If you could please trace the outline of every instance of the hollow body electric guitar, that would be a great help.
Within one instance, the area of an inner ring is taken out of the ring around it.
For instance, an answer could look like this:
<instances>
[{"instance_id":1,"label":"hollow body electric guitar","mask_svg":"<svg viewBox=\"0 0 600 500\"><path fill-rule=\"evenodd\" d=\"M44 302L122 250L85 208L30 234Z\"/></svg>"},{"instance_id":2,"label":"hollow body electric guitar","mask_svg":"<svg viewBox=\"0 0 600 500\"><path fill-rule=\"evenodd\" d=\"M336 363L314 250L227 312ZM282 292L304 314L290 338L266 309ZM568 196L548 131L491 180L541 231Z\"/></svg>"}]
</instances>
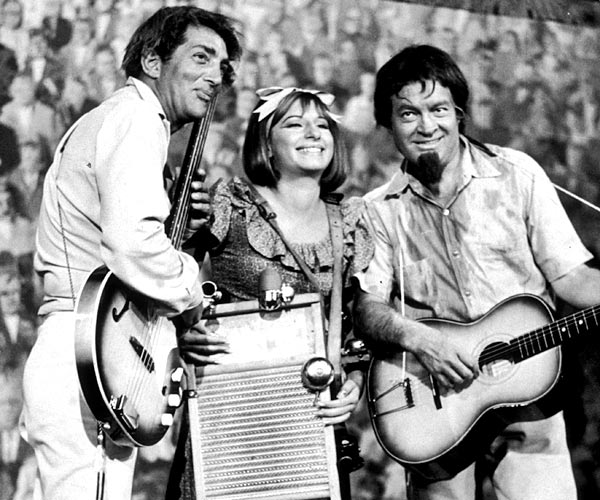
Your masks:
<instances>
[{"instance_id":1,"label":"hollow body electric guitar","mask_svg":"<svg viewBox=\"0 0 600 500\"><path fill-rule=\"evenodd\" d=\"M388 455L407 468L431 480L449 479L474 462L477 456L508 424L520 420L532 420L549 416L559 408L553 400L555 386L561 375L561 343L579 334L600 329L600 306L589 308L553 322L552 313L544 301L532 295L518 295L502 302L477 321L470 323L462 323L440 319L422 320L428 325L448 333L455 342L471 352L478 361L481 375L468 386L459 391L442 392L416 357L406 352L406 365L401 352L388 357L374 355L369 368L367 393L370 416L376 437Z\"/></svg>"},{"instance_id":2,"label":"hollow body electric guitar","mask_svg":"<svg viewBox=\"0 0 600 500\"><path fill-rule=\"evenodd\" d=\"M83 287L76 305L76 324L75 345L76 363L81 388L86 401L95 417L102 425L107 435L118 444L126 446L151 446L164 436L172 422L175 411L181 402L181 380L185 370L178 351L175 325L168 318L156 314L152 300L130 289L105 267L100 267L91 273ZM174 248L180 248L189 215L189 198L194 174L198 169L208 129L214 110L214 98L205 118L194 123L176 188L172 211L166 229Z\"/></svg>"}]
</instances>

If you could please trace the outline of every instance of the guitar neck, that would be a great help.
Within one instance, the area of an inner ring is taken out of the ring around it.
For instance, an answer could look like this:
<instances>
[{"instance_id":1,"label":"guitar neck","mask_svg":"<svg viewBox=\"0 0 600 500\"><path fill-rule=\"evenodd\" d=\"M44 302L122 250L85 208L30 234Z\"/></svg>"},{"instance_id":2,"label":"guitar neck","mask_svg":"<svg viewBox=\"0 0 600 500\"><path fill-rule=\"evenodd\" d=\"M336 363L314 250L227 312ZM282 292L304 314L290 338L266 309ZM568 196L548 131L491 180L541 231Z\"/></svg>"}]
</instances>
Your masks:
<instances>
[{"instance_id":1,"label":"guitar neck","mask_svg":"<svg viewBox=\"0 0 600 500\"><path fill-rule=\"evenodd\" d=\"M552 348L559 346L564 342L577 336L586 333L599 329L600 325L600 305L591 307L560 319L545 326L534 330L513 339L510 343L511 357L515 362L522 361Z\"/></svg>"},{"instance_id":2,"label":"guitar neck","mask_svg":"<svg viewBox=\"0 0 600 500\"><path fill-rule=\"evenodd\" d=\"M210 101L207 112L204 118L194 122L183 161L177 181L169 223L167 229L167 233L175 248L180 248L189 216L189 203L191 191L191 185L194 178L194 174L198 171L209 127L213 117L216 104L216 97Z\"/></svg>"}]
</instances>

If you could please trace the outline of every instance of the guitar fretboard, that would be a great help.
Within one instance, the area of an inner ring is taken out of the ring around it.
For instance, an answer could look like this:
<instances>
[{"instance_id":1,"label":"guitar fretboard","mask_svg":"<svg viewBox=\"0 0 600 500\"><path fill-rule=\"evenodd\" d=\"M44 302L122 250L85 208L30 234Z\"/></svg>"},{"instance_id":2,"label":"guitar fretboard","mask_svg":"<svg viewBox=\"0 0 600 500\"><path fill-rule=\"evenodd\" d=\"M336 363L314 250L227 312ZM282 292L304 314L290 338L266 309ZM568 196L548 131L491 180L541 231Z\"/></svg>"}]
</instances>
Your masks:
<instances>
[{"instance_id":1,"label":"guitar fretboard","mask_svg":"<svg viewBox=\"0 0 600 500\"><path fill-rule=\"evenodd\" d=\"M510 343L511 354L514 361L521 361L560 345L564 342L581 334L589 332L600 327L599 317L600 311L600 306L595 306L565 317L542 327L522 335L512 340Z\"/></svg>"},{"instance_id":2,"label":"guitar fretboard","mask_svg":"<svg viewBox=\"0 0 600 500\"><path fill-rule=\"evenodd\" d=\"M576 336L596 330L600 330L600 305L583 310L521 335L515 338L508 343L501 343L493 344L482 353L479 364L488 364L496 361L508 359L515 363L522 361L555 347Z\"/></svg>"}]
</instances>

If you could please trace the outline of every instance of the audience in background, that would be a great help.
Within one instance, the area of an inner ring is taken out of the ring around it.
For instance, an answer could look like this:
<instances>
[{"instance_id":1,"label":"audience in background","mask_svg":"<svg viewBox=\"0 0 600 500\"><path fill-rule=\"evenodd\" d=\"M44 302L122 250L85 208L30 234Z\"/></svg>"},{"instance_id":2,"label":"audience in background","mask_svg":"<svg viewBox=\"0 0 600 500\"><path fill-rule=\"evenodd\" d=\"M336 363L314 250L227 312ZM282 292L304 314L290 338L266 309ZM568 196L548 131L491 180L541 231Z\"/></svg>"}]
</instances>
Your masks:
<instances>
[{"instance_id":1,"label":"audience in background","mask_svg":"<svg viewBox=\"0 0 600 500\"><path fill-rule=\"evenodd\" d=\"M57 111L51 106L40 101L36 96L35 83L30 73L23 72L18 74L13 81L10 88L11 100L3 106L0 112L0 122L14 129L19 139L33 137L39 139L42 143L45 153L49 155L53 152L64 130Z\"/></svg>"},{"instance_id":2,"label":"audience in background","mask_svg":"<svg viewBox=\"0 0 600 500\"><path fill-rule=\"evenodd\" d=\"M39 289L30 262L43 178L58 137L83 114L92 109L125 81L120 66L124 44L140 21L162 5L192 4L236 16L245 40L246 54L240 65L235 91L221 96L202 159L209 183L241 174L240 146L257 87L294 85L324 90L336 95L335 105L351 153L349 178L341 190L348 194L360 195L387 181L398 166L398 153L374 126L371 101L373 75L380 65L401 48L412 43L437 43L459 60L473 86L473 105L466 131L476 139L523 150L543 165L552 180L597 204L600 200L597 160L600 150L600 72L597 62L600 55L600 29L524 19L486 16L466 11L382 0L256 0L252 2L204 0L0 0L0 293L14 294L15 283L2 280L3 249L17 259L25 311L34 311L39 301ZM378 455L376 442L366 437L362 445L368 460L364 473L358 472L365 498L385 498L392 487L384 461L368 457ZM581 204L562 198L581 237L596 257L600 257L599 217ZM177 170L183 158L189 132L183 129L173 140L168 162ZM3 496L7 469L0 460L0 500L11 497ZM28 461L20 481L27 485L34 469ZM152 466L142 464L140 468L152 476ZM376 486L367 476L379 477ZM25 489L18 498L28 499Z\"/></svg>"},{"instance_id":3,"label":"audience in background","mask_svg":"<svg viewBox=\"0 0 600 500\"><path fill-rule=\"evenodd\" d=\"M15 52L0 42L0 69L1 67L0 76L0 107L4 105L10 98L10 94L9 89L14 77L18 71L18 65Z\"/></svg>"},{"instance_id":4,"label":"audience in background","mask_svg":"<svg viewBox=\"0 0 600 500\"><path fill-rule=\"evenodd\" d=\"M23 214L30 220L35 228L36 226L42 199L44 177L49 165L49 159L39 138L34 137L22 139L19 146L20 156L20 164L6 177L7 183L15 187L21 195L24 207Z\"/></svg>"},{"instance_id":5,"label":"audience in background","mask_svg":"<svg viewBox=\"0 0 600 500\"><path fill-rule=\"evenodd\" d=\"M9 251L18 257L24 257L32 255L34 250L35 234L35 228L31 221L25 216L24 200L17 187L4 179L0 184L0 251Z\"/></svg>"},{"instance_id":6,"label":"audience in background","mask_svg":"<svg viewBox=\"0 0 600 500\"><path fill-rule=\"evenodd\" d=\"M13 51L17 58L18 65L23 66L25 54L24 50L27 46L28 36L26 31L23 27L23 7L19 0L4 0L0 5L0 18L4 20L0 25L0 43ZM0 67L4 67L0 60Z\"/></svg>"},{"instance_id":7,"label":"audience in background","mask_svg":"<svg viewBox=\"0 0 600 500\"><path fill-rule=\"evenodd\" d=\"M56 52L51 48L43 30L35 28L29 31L29 38L27 54L22 72L30 76L35 84L35 95L42 102L50 106L54 106L60 97L63 89L65 69L60 60Z\"/></svg>"}]
</instances>

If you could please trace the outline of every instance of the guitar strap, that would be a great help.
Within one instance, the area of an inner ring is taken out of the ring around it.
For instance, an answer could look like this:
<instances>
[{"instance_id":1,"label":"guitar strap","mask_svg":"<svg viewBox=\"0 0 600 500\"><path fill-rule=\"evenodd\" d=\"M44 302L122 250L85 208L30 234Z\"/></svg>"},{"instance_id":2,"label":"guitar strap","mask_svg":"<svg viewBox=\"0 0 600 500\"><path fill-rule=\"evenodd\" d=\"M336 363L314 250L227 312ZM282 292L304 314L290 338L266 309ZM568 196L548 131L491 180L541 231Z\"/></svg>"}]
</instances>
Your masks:
<instances>
[{"instance_id":1,"label":"guitar strap","mask_svg":"<svg viewBox=\"0 0 600 500\"><path fill-rule=\"evenodd\" d=\"M58 145L53 159L53 163L56 167L55 181L57 192L57 206L63 249L65 256L65 262L67 270L72 302L74 312L76 309L76 299L67 245L67 239L64 224L64 214L60 199L62 193L58 182L60 174L60 164L64 150L68 141L83 117L81 117L70 127L63 137ZM97 425L97 438L96 451L97 455L96 462L96 500L103 500L105 486L106 454L104 424L98 420Z\"/></svg>"},{"instance_id":2,"label":"guitar strap","mask_svg":"<svg viewBox=\"0 0 600 500\"><path fill-rule=\"evenodd\" d=\"M69 257L67 246L67 240L64 225L64 215L60 199L62 193L59 187L60 164L64 150L69 139L81 120L80 117L67 131L58 145L53 160L53 162L56 166L55 182L57 190L57 205L63 248L69 281L73 310L75 310L76 304L76 300Z\"/></svg>"}]
</instances>

